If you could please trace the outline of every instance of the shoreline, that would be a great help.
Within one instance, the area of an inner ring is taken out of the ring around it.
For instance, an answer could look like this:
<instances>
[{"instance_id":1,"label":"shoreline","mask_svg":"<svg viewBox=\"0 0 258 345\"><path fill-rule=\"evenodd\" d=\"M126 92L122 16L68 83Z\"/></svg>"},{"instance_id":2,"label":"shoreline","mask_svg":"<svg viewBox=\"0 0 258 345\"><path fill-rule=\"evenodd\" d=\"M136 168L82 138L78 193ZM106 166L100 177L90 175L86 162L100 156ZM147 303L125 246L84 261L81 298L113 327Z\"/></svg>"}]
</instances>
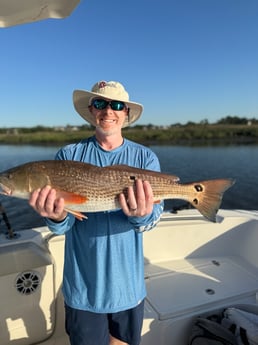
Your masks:
<instances>
[{"instance_id":1,"label":"shoreline","mask_svg":"<svg viewBox=\"0 0 258 345\"><path fill-rule=\"evenodd\" d=\"M148 146L153 145L199 145L203 146L210 145L214 146L221 145L258 145L258 125L246 126L248 125L193 125L191 126L171 126L167 128L157 128L150 126L143 126L131 127L123 129L123 135L128 139ZM0 135L0 145L45 145L49 146L56 145L64 145L70 143L77 142L94 134L94 129L84 127L73 130L69 129L60 131L48 128L43 130L42 128L20 129L13 131L5 131L1 130Z\"/></svg>"}]
</instances>

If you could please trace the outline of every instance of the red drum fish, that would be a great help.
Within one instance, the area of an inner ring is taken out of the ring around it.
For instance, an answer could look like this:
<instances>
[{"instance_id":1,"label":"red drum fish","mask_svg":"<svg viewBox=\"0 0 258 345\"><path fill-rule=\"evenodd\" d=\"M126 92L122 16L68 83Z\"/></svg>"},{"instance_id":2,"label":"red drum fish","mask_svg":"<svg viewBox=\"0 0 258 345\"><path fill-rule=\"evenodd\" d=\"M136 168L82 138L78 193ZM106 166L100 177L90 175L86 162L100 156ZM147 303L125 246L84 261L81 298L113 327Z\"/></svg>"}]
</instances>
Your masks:
<instances>
[{"instance_id":1,"label":"red drum fish","mask_svg":"<svg viewBox=\"0 0 258 345\"><path fill-rule=\"evenodd\" d=\"M149 181L153 190L154 199L156 203L166 199L182 199L188 202L210 221L216 222L216 214L220 206L223 194L227 189L233 185L234 180L230 179L219 179L207 180L183 184L179 182L179 177L159 172L131 167L126 165L116 165L104 167L100 167L81 162L65 160L47 160L26 163L0 173L0 193L7 195L25 199L29 199L31 192L44 186L49 185L57 191L57 197L64 198L66 211L72 213L79 219L88 218L81 213L114 210L120 208L119 199L118 197L120 193L127 193L128 186L134 186L137 179Z\"/></svg>"}]
</instances>

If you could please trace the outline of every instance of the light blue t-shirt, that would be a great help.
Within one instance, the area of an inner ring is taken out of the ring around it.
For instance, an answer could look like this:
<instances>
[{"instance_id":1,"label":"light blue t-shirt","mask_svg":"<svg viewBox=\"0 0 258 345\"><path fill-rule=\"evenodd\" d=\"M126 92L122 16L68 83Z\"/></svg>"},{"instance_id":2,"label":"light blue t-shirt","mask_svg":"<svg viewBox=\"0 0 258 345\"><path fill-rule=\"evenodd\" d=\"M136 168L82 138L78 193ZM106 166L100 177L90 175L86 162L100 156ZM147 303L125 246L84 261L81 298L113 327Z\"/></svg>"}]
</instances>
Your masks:
<instances>
[{"instance_id":1,"label":"light blue t-shirt","mask_svg":"<svg viewBox=\"0 0 258 345\"><path fill-rule=\"evenodd\" d=\"M135 307L146 295L144 279L144 261L142 239L142 232L153 228L159 220L163 209L163 203L154 205L152 214L144 217L128 217L120 210L105 212L87 213L88 220L79 221L70 213L63 222L59 223L46 219L47 224L52 232L59 234L65 234L65 254L63 284L63 295L67 305L77 309L100 313L113 313ZM160 165L157 157L150 149L126 139L121 146L111 151L106 151L100 147L95 136L77 143L69 145L61 149L56 155L56 159L73 160L86 162L102 167L117 164L125 164L139 168L160 171Z\"/></svg>"}]
</instances>

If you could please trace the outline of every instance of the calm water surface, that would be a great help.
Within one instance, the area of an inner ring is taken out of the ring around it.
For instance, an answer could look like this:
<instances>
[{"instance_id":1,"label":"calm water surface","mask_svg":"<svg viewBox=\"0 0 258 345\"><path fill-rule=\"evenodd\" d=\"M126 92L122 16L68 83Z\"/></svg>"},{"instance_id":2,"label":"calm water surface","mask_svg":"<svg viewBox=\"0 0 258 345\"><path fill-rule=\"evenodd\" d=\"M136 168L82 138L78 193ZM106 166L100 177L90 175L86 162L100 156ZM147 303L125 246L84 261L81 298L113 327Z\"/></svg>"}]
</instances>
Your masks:
<instances>
[{"instance_id":1,"label":"calm water surface","mask_svg":"<svg viewBox=\"0 0 258 345\"><path fill-rule=\"evenodd\" d=\"M163 147L157 146L151 148L158 156L160 160L162 170L173 174L179 176L182 182L187 182L197 180L219 178L234 178L236 182L224 195L221 207L228 209L247 209L249 210L258 209L258 146L237 146L215 147Z\"/></svg>"},{"instance_id":2,"label":"calm water surface","mask_svg":"<svg viewBox=\"0 0 258 345\"><path fill-rule=\"evenodd\" d=\"M258 146L237 146L215 147L197 147L175 146L152 146L151 149L158 155L160 162L162 171L179 176L182 182L188 182L205 179L220 178L232 178L236 179L236 184L225 193L221 208L246 209L250 210L258 208ZM0 171L27 162L35 160L53 159L58 147L15 146L9 145L0 145ZM44 221L28 206L26 201L16 199L4 196L0 196L0 201L4 207L14 230L21 229L32 226L44 225ZM184 203L181 201L167 201L165 205L166 211ZM0 216L0 231L4 226Z\"/></svg>"}]
</instances>

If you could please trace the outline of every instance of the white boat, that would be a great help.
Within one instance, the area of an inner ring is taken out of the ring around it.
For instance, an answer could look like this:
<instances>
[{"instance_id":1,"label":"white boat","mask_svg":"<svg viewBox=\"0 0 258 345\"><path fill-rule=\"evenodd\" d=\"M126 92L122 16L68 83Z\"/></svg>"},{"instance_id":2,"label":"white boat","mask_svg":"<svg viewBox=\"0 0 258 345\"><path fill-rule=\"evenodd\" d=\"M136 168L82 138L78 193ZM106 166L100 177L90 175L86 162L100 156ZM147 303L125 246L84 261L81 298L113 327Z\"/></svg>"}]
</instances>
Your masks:
<instances>
[{"instance_id":1,"label":"white boat","mask_svg":"<svg viewBox=\"0 0 258 345\"><path fill-rule=\"evenodd\" d=\"M188 340L192 324L198 315L221 310L228 306L242 304L257 305L258 295L258 211L220 210L217 216L217 223L208 222L196 210L184 210L176 214L164 213L160 222L156 228L144 234L145 272L147 294L141 345L169 345L173 344L186 345ZM0 323L1 345L13 344L18 345L68 345L69 342L64 329L64 309L61 289L63 262L64 236L53 236L46 226L19 231L10 237L0 233L0 259L2 263L0 270Z\"/></svg>"},{"instance_id":2,"label":"white boat","mask_svg":"<svg viewBox=\"0 0 258 345\"><path fill-rule=\"evenodd\" d=\"M230 210L220 210L217 217L217 223L211 223L206 220L195 210L184 210L176 214L164 213L160 222L154 230L144 233L145 274L147 293L141 345L187 345L192 325L197 316L221 310L228 306L242 304L258 305L258 211ZM10 230L8 234L0 232L0 258L1 262L0 275L0 345L27 345L38 344L45 345L70 345L64 329L64 305L61 290L64 249L64 237L51 234L47 226L23 229L15 233ZM51 17L58 18L68 16L80 0L61 0L0 0L0 26L10 26Z\"/></svg>"}]
</instances>

